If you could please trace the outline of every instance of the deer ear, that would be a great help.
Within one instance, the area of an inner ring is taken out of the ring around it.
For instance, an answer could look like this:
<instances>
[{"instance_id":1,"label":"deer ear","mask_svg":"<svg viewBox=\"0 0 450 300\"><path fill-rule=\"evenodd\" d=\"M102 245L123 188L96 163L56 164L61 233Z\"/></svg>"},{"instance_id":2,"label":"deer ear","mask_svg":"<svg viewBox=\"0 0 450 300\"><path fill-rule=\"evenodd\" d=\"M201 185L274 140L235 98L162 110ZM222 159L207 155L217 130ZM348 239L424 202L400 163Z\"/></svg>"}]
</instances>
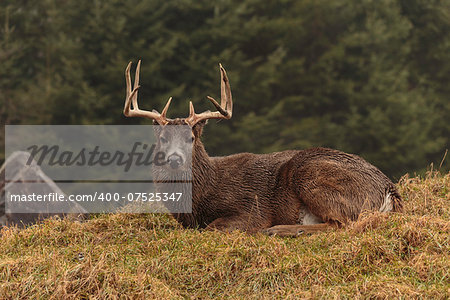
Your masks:
<instances>
[{"instance_id":1,"label":"deer ear","mask_svg":"<svg viewBox=\"0 0 450 300\"><path fill-rule=\"evenodd\" d=\"M198 128L203 128L203 126L205 126L208 122L208 120L206 119L204 120L202 120L196 123L193 127L193 129Z\"/></svg>"},{"instance_id":2,"label":"deer ear","mask_svg":"<svg viewBox=\"0 0 450 300\"><path fill-rule=\"evenodd\" d=\"M200 137L202 134L203 127L206 125L208 120L201 120L193 126L192 130L194 134L196 137Z\"/></svg>"},{"instance_id":3,"label":"deer ear","mask_svg":"<svg viewBox=\"0 0 450 300\"><path fill-rule=\"evenodd\" d=\"M200 120L202 121L197 121L199 122L195 123L194 127L192 127L192 129L197 128L199 128L205 126L207 123L208 125L208 120Z\"/></svg>"}]
</instances>

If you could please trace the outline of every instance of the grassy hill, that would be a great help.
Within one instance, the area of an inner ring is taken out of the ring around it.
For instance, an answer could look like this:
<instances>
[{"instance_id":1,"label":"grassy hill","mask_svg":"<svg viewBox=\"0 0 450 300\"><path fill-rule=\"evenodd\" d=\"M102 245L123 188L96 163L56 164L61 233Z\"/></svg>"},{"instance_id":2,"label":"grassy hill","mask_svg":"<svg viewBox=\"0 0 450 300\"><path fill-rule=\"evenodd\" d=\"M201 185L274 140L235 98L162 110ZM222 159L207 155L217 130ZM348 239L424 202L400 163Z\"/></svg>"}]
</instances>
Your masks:
<instances>
[{"instance_id":1,"label":"grassy hill","mask_svg":"<svg viewBox=\"0 0 450 300\"><path fill-rule=\"evenodd\" d=\"M423 298L448 299L450 293L450 174L443 175L430 171L425 178L403 176L398 185L405 202L405 212L401 214L366 214L348 228L296 238L284 238L235 232L230 234L183 229L167 215L139 215L125 214L103 215L82 223L74 221L52 219L26 229L8 228L2 230L0 238L0 298L135 298L139 299L158 298L296 298Z\"/></svg>"}]
</instances>

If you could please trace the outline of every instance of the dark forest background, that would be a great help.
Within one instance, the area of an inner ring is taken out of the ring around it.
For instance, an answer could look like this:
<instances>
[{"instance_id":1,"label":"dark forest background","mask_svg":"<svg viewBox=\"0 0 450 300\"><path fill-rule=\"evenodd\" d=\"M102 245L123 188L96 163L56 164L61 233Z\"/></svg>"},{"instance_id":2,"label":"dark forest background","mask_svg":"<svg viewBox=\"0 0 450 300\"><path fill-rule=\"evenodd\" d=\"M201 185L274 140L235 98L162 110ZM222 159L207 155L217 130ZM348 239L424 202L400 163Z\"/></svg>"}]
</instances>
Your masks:
<instances>
[{"instance_id":1,"label":"dark forest background","mask_svg":"<svg viewBox=\"0 0 450 300\"><path fill-rule=\"evenodd\" d=\"M0 89L1 153L0 160L4 159L4 124L150 124L149 120L125 118L122 114L125 91L124 71L128 62L142 59L140 100L141 108L161 110L170 95L174 97L168 117L188 116L188 99L193 101L197 111L212 109L206 94L220 99L219 62L223 64L229 74L235 106L232 121L210 122L205 131L204 142L210 155L223 155L245 151L263 153L293 148L300 149L316 146L325 146L359 154L396 180L406 172L422 172L431 162L437 168L450 144L450 1L416 0L294 0L272 1L265 0L175 1L110 1L2 0L0 4ZM441 168L447 172L450 166L448 157Z\"/></svg>"}]
</instances>

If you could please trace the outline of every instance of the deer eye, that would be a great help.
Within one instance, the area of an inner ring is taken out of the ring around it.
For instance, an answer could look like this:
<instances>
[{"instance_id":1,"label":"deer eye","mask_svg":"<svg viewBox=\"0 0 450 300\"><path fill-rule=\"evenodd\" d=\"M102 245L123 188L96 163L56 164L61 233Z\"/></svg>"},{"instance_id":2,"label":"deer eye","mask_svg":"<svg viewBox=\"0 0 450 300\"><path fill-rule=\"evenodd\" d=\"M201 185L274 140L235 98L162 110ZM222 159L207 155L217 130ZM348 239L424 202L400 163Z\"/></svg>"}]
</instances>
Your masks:
<instances>
[{"instance_id":1,"label":"deer eye","mask_svg":"<svg viewBox=\"0 0 450 300\"><path fill-rule=\"evenodd\" d=\"M168 142L166 138L162 137L160 137L160 142L164 144L166 144Z\"/></svg>"}]
</instances>

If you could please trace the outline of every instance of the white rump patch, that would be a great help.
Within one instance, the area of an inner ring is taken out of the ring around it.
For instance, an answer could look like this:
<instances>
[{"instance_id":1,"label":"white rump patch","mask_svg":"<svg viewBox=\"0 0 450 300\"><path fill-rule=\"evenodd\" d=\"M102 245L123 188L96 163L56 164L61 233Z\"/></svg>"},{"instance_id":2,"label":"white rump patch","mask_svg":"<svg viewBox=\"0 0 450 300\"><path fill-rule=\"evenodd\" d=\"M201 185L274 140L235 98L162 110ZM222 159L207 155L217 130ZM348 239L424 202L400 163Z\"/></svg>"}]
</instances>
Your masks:
<instances>
[{"instance_id":1,"label":"white rump patch","mask_svg":"<svg viewBox=\"0 0 450 300\"><path fill-rule=\"evenodd\" d=\"M381 207L380 208L380 212L389 212L393 210L393 204L391 196L390 192L389 194L388 192Z\"/></svg>"}]
</instances>

